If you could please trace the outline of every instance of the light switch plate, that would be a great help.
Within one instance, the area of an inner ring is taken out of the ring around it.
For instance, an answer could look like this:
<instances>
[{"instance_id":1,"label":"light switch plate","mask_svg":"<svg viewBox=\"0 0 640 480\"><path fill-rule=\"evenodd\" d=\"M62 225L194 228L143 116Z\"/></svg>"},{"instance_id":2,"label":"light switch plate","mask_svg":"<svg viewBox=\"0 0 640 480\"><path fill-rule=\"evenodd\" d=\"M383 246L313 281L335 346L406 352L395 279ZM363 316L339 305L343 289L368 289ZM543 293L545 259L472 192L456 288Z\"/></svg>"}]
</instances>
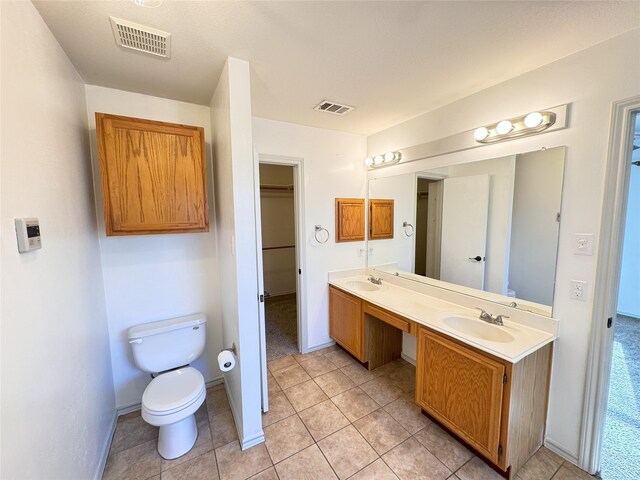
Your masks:
<instances>
[{"instance_id":1,"label":"light switch plate","mask_svg":"<svg viewBox=\"0 0 640 480\"><path fill-rule=\"evenodd\" d=\"M594 244L593 234L579 233L574 233L574 248L573 253L577 255L593 255L593 242Z\"/></svg>"}]
</instances>

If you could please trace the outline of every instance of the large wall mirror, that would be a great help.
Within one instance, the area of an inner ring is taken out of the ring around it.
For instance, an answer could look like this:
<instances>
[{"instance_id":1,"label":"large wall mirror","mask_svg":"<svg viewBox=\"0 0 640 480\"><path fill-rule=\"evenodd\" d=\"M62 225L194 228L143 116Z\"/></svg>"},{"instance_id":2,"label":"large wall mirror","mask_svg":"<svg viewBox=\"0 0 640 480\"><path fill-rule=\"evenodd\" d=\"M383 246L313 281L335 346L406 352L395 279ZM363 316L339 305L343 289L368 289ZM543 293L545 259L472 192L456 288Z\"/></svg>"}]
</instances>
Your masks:
<instances>
[{"instance_id":1,"label":"large wall mirror","mask_svg":"<svg viewBox=\"0 0 640 480\"><path fill-rule=\"evenodd\" d=\"M391 199L395 201L395 232L392 239L369 241L368 266L415 280L519 308L550 316L553 301L566 147L556 147L543 150L379 178L369 178L369 199Z\"/></svg>"}]
</instances>

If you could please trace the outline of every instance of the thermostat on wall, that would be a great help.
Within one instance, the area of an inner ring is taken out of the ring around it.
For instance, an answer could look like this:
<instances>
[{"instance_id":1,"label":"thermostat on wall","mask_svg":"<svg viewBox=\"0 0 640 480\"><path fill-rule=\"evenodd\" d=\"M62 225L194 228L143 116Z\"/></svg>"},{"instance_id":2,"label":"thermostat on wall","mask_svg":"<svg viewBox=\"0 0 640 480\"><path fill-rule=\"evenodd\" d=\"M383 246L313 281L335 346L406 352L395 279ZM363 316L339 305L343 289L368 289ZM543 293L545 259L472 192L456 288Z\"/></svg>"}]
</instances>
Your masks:
<instances>
[{"instance_id":1,"label":"thermostat on wall","mask_svg":"<svg viewBox=\"0 0 640 480\"><path fill-rule=\"evenodd\" d=\"M19 252L23 253L42 248L39 222L37 218L15 218L15 225Z\"/></svg>"}]
</instances>

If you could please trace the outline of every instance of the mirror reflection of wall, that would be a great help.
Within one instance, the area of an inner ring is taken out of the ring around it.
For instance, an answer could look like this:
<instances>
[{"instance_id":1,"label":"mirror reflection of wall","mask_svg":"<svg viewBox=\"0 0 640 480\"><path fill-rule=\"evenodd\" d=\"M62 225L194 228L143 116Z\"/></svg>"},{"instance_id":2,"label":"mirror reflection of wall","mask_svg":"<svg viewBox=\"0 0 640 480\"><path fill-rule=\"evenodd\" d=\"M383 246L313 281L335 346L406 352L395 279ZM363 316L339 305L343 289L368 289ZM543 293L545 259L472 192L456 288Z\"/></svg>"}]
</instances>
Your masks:
<instances>
[{"instance_id":1,"label":"mirror reflection of wall","mask_svg":"<svg viewBox=\"0 0 640 480\"><path fill-rule=\"evenodd\" d=\"M413 273L412 278L426 277L503 296L503 301L510 302L515 298L549 306L553 304L553 297L564 165L565 147L538 151L370 180L369 185L370 197L383 195L396 201L396 239L375 243L368 265L386 270ZM415 235L407 236L401 226L404 220L415 225Z\"/></svg>"}]
</instances>

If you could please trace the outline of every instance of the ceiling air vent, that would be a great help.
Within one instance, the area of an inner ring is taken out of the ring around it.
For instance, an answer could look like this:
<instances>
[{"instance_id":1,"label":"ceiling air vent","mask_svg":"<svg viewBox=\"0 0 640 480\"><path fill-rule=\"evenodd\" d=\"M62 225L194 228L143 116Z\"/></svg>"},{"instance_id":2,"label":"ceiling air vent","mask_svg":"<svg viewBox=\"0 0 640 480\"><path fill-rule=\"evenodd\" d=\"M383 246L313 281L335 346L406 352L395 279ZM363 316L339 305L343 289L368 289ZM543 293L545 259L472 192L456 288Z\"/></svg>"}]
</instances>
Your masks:
<instances>
[{"instance_id":1,"label":"ceiling air vent","mask_svg":"<svg viewBox=\"0 0 640 480\"><path fill-rule=\"evenodd\" d=\"M109 16L116 43L120 46L139 51L166 58L170 58L170 40L171 34L142 25Z\"/></svg>"},{"instance_id":2,"label":"ceiling air vent","mask_svg":"<svg viewBox=\"0 0 640 480\"><path fill-rule=\"evenodd\" d=\"M356 107L349 106L326 100L324 100L318 104L313 110L321 111L338 115L344 115L354 109Z\"/></svg>"}]
</instances>

